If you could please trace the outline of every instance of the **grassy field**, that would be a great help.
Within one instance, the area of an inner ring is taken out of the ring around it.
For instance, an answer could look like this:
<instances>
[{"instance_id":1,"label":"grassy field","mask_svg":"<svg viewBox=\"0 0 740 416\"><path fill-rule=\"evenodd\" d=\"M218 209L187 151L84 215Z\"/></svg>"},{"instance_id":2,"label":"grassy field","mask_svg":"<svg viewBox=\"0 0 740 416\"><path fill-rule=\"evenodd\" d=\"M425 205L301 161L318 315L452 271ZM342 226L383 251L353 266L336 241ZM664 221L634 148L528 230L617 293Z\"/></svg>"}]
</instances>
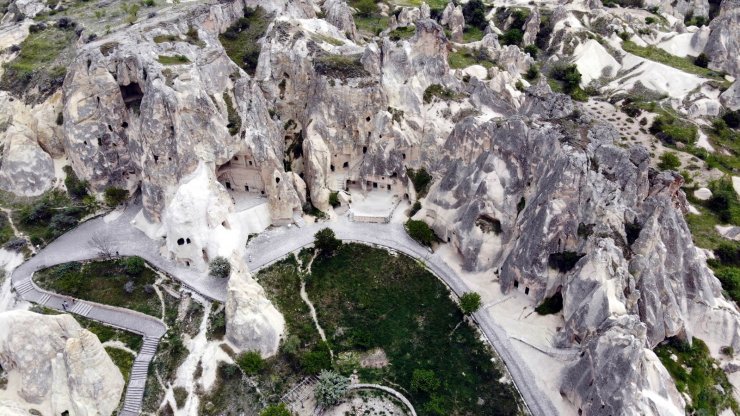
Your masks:
<instances>
[{"instance_id":1,"label":"grassy field","mask_svg":"<svg viewBox=\"0 0 740 416\"><path fill-rule=\"evenodd\" d=\"M85 263L74 262L62 264L37 272L34 279L39 286L54 292L81 299L134 310L157 317L161 317L162 311L159 299L150 287L155 281L157 277L156 273L150 269L144 267L137 273L127 272L123 259ZM134 283L129 286L130 293L124 288L130 282Z\"/></svg>"},{"instance_id":2,"label":"grassy field","mask_svg":"<svg viewBox=\"0 0 740 416\"><path fill-rule=\"evenodd\" d=\"M239 66L251 75L254 75L261 47L257 44L257 40L263 37L272 18L263 8L259 7L253 9L245 7L245 16L237 21L222 34L218 37L229 57Z\"/></svg>"},{"instance_id":3,"label":"grassy field","mask_svg":"<svg viewBox=\"0 0 740 416\"><path fill-rule=\"evenodd\" d=\"M121 349L110 347L106 347L105 349L108 354L119 369L126 383L128 383L135 356L127 351Z\"/></svg>"},{"instance_id":4,"label":"grassy field","mask_svg":"<svg viewBox=\"0 0 740 416\"><path fill-rule=\"evenodd\" d=\"M4 245L7 242L14 237L14 234L9 221L8 217L5 212L0 212L0 246Z\"/></svg>"},{"instance_id":5,"label":"grassy field","mask_svg":"<svg viewBox=\"0 0 740 416\"><path fill-rule=\"evenodd\" d=\"M666 344L656 347L655 352L674 380L679 391L688 394L691 399L691 404L687 404L687 414L708 415L717 416L722 410L730 408L734 414L740 414L740 408L731 394L723 394L715 386L720 386L726 392L732 391L733 387L728 380L726 375L717 365L716 361L710 356L709 351L705 343L699 339L693 338L692 346L676 340L672 340ZM678 357L675 361L671 358L672 354Z\"/></svg>"},{"instance_id":6,"label":"grassy field","mask_svg":"<svg viewBox=\"0 0 740 416\"><path fill-rule=\"evenodd\" d=\"M259 273L258 278L270 297L285 316L288 336L278 357L267 361L266 368L260 378L260 390L273 392L275 398L291 384L283 381L282 388L263 389L265 380L300 379L296 375L311 374L319 368L333 367L347 375L356 369L363 381L391 385L403 392L412 402L420 415L509 415L518 413L520 400L511 386L498 382L502 375L501 370L491 362L491 351L480 341L476 330L462 323L463 317L444 285L413 259L403 256L394 256L385 251L360 245L343 245L333 257L319 257L314 261L311 274L300 269L298 262L293 258L280 262ZM305 279L307 292L317 311L319 321L326 333L329 344L325 346L318 336L306 306L299 295L301 277ZM360 366L358 357L373 349L383 349L389 364L381 368L365 368ZM327 360L327 347L334 351L334 361ZM418 382L422 374L430 383Z\"/></svg>"},{"instance_id":7,"label":"grassy field","mask_svg":"<svg viewBox=\"0 0 740 416\"><path fill-rule=\"evenodd\" d=\"M488 57L485 53L467 48L460 48L456 51L450 52L448 55L448 62L451 69L462 69L477 64L482 66L487 69L497 64L488 58Z\"/></svg>"}]
</instances>

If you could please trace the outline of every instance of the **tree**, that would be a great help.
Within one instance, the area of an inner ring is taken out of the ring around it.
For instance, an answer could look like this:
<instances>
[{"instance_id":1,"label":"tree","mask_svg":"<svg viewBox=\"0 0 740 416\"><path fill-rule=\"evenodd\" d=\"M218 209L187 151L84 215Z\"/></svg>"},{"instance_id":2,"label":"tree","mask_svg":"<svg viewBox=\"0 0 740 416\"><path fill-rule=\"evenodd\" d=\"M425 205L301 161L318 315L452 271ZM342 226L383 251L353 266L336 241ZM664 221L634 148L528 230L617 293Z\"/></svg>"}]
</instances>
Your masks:
<instances>
[{"instance_id":1,"label":"tree","mask_svg":"<svg viewBox=\"0 0 740 416\"><path fill-rule=\"evenodd\" d=\"M485 17L485 8L483 2L480 0L469 0L463 7L463 14L465 22L470 25L478 28L483 30L487 27L488 23Z\"/></svg>"},{"instance_id":2,"label":"tree","mask_svg":"<svg viewBox=\"0 0 740 416\"><path fill-rule=\"evenodd\" d=\"M115 187L110 187L105 189L104 196L105 201L108 206L113 207L117 206L123 202L128 198L129 194L127 190Z\"/></svg>"},{"instance_id":3,"label":"tree","mask_svg":"<svg viewBox=\"0 0 740 416\"><path fill-rule=\"evenodd\" d=\"M315 396L319 404L327 407L335 405L345 396L349 386L349 379L331 370L322 370L318 377L318 382L315 388Z\"/></svg>"},{"instance_id":4,"label":"tree","mask_svg":"<svg viewBox=\"0 0 740 416\"><path fill-rule=\"evenodd\" d=\"M231 270L231 266L227 259L221 256L218 256L211 261L209 265L209 273L211 277L227 278L230 274Z\"/></svg>"},{"instance_id":5,"label":"tree","mask_svg":"<svg viewBox=\"0 0 740 416\"><path fill-rule=\"evenodd\" d=\"M357 10L357 14L362 17L369 17L377 11L377 6L375 0L357 0L352 3L352 6Z\"/></svg>"},{"instance_id":6,"label":"tree","mask_svg":"<svg viewBox=\"0 0 740 416\"><path fill-rule=\"evenodd\" d=\"M709 59L707 55L703 53L701 53L695 58L694 63L695 65L706 69L709 63Z\"/></svg>"},{"instance_id":7,"label":"tree","mask_svg":"<svg viewBox=\"0 0 740 416\"><path fill-rule=\"evenodd\" d=\"M314 245L316 249L323 254L328 255L332 255L342 244L341 240L337 239L335 235L334 231L328 228L323 228L316 233L314 237L315 237Z\"/></svg>"},{"instance_id":8,"label":"tree","mask_svg":"<svg viewBox=\"0 0 740 416\"><path fill-rule=\"evenodd\" d=\"M131 276L137 276L141 274L145 269L145 263L143 259L137 256L127 258L122 261L125 273Z\"/></svg>"},{"instance_id":9,"label":"tree","mask_svg":"<svg viewBox=\"0 0 740 416\"><path fill-rule=\"evenodd\" d=\"M261 411L260 416L290 416L292 415L284 403L279 403L281 404L267 406L266 408Z\"/></svg>"},{"instance_id":10,"label":"tree","mask_svg":"<svg viewBox=\"0 0 740 416\"><path fill-rule=\"evenodd\" d=\"M470 315L478 310L481 306L481 297L479 293L473 292L465 292L460 298L460 307L462 311L465 315Z\"/></svg>"},{"instance_id":11,"label":"tree","mask_svg":"<svg viewBox=\"0 0 740 416\"><path fill-rule=\"evenodd\" d=\"M675 170L679 168L681 164L680 160L676 154L672 152L664 152L660 157L660 161L658 164L658 168L662 170Z\"/></svg>"},{"instance_id":12,"label":"tree","mask_svg":"<svg viewBox=\"0 0 740 416\"><path fill-rule=\"evenodd\" d=\"M263 369L264 365L264 361L259 353L255 351L249 351L244 353L243 353L238 356L236 362L242 370L246 375L254 375L258 373Z\"/></svg>"},{"instance_id":13,"label":"tree","mask_svg":"<svg viewBox=\"0 0 740 416\"><path fill-rule=\"evenodd\" d=\"M106 236L102 234L97 234L92 236L88 244L92 248L96 250L99 256L105 259L112 259L114 251L114 246L110 239Z\"/></svg>"}]
</instances>

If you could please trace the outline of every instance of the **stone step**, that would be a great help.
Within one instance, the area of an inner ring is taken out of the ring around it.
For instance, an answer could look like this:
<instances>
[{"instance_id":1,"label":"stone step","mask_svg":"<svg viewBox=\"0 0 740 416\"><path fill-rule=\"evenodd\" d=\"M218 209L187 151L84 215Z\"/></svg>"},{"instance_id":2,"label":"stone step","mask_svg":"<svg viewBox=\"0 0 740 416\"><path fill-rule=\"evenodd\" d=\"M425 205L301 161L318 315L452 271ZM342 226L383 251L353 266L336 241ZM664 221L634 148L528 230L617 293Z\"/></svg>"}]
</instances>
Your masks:
<instances>
[{"instance_id":1,"label":"stone step","mask_svg":"<svg viewBox=\"0 0 740 416\"><path fill-rule=\"evenodd\" d=\"M16 284L14 284L14 286L17 292L21 295L25 294L34 289L33 284L31 278L28 278L21 281Z\"/></svg>"},{"instance_id":2,"label":"stone step","mask_svg":"<svg viewBox=\"0 0 740 416\"><path fill-rule=\"evenodd\" d=\"M37 303L41 305L46 305L47 302L51 299L51 295L49 294L43 294Z\"/></svg>"}]
</instances>

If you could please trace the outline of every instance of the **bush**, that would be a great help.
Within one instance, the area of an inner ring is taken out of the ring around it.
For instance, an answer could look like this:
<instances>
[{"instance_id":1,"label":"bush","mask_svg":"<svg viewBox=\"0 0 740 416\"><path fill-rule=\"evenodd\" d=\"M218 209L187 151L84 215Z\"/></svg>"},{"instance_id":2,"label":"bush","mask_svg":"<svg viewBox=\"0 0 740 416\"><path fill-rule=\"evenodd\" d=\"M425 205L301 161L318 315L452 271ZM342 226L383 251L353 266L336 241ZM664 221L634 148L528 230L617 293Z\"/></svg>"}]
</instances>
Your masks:
<instances>
[{"instance_id":1,"label":"bush","mask_svg":"<svg viewBox=\"0 0 740 416\"><path fill-rule=\"evenodd\" d=\"M323 341L312 350L303 354L300 359L300 364L304 371L309 374L317 374L326 369L332 368L331 356L328 347Z\"/></svg>"},{"instance_id":2,"label":"bush","mask_svg":"<svg viewBox=\"0 0 740 416\"><path fill-rule=\"evenodd\" d=\"M357 10L357 15L361 17L371 17L377 10L377 6L375 0L354 0L351 5Z\"/></svg>"},{"instance_id":3,"label":"bush","mask_svg":"<svg viewBox=\"0 0 740 416\"><path fill-rule=\"evenodd\" d=\"M264 361L259 353L255 351L249 351L241 354L237 357L236 362L243 372L248 376L255 375L261 371L264 367Z\"/></svg>"},{"instance_id":4,"label":"bush","mask_svg":"<svg viewBox=\"0 0 740 416\"><path fill-rule=\"evenodd\" d=\"M532 81L536 79L539 75L539 68L535 65L531 65L533 66L530 66L525 75L525 78L530 81Z\"/></svg>"},{"instance_id":5,"label":"bush","mask_svg":"<svg viewBox=\"0 0 740 416\"><path fill-rule=\"evenodd\" d=\"M658 168L662 170L677 170L681 164L680 160L676 154L672 152L664 152L660 157L660 161L658 164Z\"/></svg>"},{"instance_id":6,"label":"bush","mask_svg":"<svg viewBox=\"0 0 740 416\"><path fill-rule=\"evenodd\" d=\"M418 201L416 201L412 206L409 213L409 217L413 217L421 208L421 203Z\"/></svg>"},{"instance_id":7,"label":"bush","mask_svg":"<svg viewBox=\"0 0 740 416\"><path fill-rule=\"evenodd\" d=\"M107 205L111 207L114 207L119 205L129 198L129 193L127 190L115 187L110 187L105 189L104 194L104 199Z\"/></svg>"},{"instance_id":8,"label":"bush","mask_svg":"<svg viewBox=\"0 0 740 416\"><path fill-rule=\"evenodd\" d=\"M18 252L19 251L26 245L26 240L22 238L14 237L7 241L3 246L5 250Z\"/></svg>"},{"instance_id":9,"label":"bush","mask_svg":"<svg viewBox=\"0 0 740 416\"><path fill-rule=\"evenodd\" d=\"M482 30L485 30L488 25L488 23L485 17L486 13L484 5L481 0L469 0L463 7L463 14L466 24L470 25Z\"/></svg>"},{"instance_id":10,"label":"bush","mask_svg":"<svg viewBox=\"0 0 740 416\"><path fill-rule=\"evenodd\" d=\"M70 196L76 199L80 199L88 195L87 187L88 185L87 181L80 181L79 179L71 167L72 166L65 166L63 169L66 175L64 182L68 192Z\"/></svg>"},{"instance_id":11,"label":"bush","mask_svg":"<svg viewBox=\"0 0 740 416\"><path fill-rule=\"evenodd\" d=\"M412 390L429 394L431 394L439 389L441 382L433 370L414 369L412 376L411 385Z\"/></svg>"},{"instance_id":12,"label":"bush","mask_svg":"<svg viewBox=\"0 0 740 416\"><path fill-rule=\"evenodd\" d=\"M694 60L695 65L706 69L709 63L709 59L708 56L704 53L700 53Z\"/></svg>"},{"instance_id":13,"label":"bush","mask_svg":"<svg viewBox=\"0 0 740 416\"><path fill-rule=\"evenodd\" d=\"M144 272L145 268L145 263L143 259L137 256L132 256L134 257L129 257L122 260L122 262L125 273L131 276L137 276Z\"/></svg>"},{"instance_id":14,"label":"bush","mask_svg":"<svg viewBox=\"0 0 740 416\"><path fill-rule=\"evenodd\" d=\"M581 79L581 75L576 65L573 64L569 65L558 65L553 68L551 76L555 79L563 82L564 91L570 94L579 87Z\"/></svg>"},{"instance_id":15,"label":"bush","mask_svg":"<svg viewBox=\"0 0 740 416\"><path fill-rule=\"evenodd\" d=\"M533 59L537 59L538 53L538 49L536 45L532 44L524 47L523 50L524 52L529 54Z\"/></svg>"},{"instance_id":16,"label":"bush","mask_svg":"<svg viewBox=\"0 0 740 416\"><path fill-rule=\"evenodd\" d=\"M315 388L315 396L317 401L320 405L328 407L335 405L345 396L349 386L349 379L333 371L322 370L318 377L318 382Z\"/></svg>"},{"instance_id":17,"label":"bush","mask_svg":"<svg viewBox=\"0 0 740 416\"><path fill-rule=\"evenodd\" d=\"M288 409L284 403L281 403L276 405L270 405L268 406L260 412L260 416L292 416L292 413Z\"/></svg>"},{"instance_id":18,"label":"bush","mask_svg":"<svg viewBox=\"0 0 740 416\"><path fill-rule=\"evenodd\" d=\"M413 183L415 190L418 196L422 196L426 194L433 178L426 170L426 169L422 167L418 171L410 168L407 169L407 175Z\"/></svg>"},{"instance_id":19,"label":"bush","mask_svg":"<svg viewBox=\"0 0 740 416\"><path fill-rule=\"evenodd\" d=\"M433 84L426 88L423 94L423 99L424 103L428 104L433 101L435 97L444 100L451 100L455 99L457 95L453 91L446 88L439 84Z\"/></svg>"},{"instance_id":20,"label":"bush","mask_svg":"<svg viewBox=\"0 0 740 416\"><path fill-rule=\"evenodd\" d=\"M223 257L219 256L211 261L209 265L209 273L211 277L225 278L229 277L231 270L231 265L227 259Z\"/></svg>"},{"instance_id":21,"label":"bush","mask_svg":"<svg viewBox=\"0 0 740 416\"><path fill-rule=\"evenodd\" d=\"M554 314L561 311L563 307L563 300L561 292L558 291L551 297L544 300L540 305L535 308L535 310L539 315L543 315Z\"/></svg>"},{"instance_id":22,"label":"bush","mask_svg":"<svg viewBox=\"0 0 740 416\"><path fill-rule=\"evenodd\" d=\"M329 198L329 204L334 208L336 208L340 206L341 204L338 197L338 192L331 192Z\"/></svg>"},{"instance_id":23,"label":"bush","mask_svg":"<svg viewBox=\"0 0 740 416\"><path fill-rule=\"evenodd\" d=\"M501 45L520 45L523 39L523 33L521 29L515 28L511 28L505 32L500 38Z\"/></svg>"},{"instance_id":24,"label":"bush","mask_svg":"<svg viewBox=\"0 0 740 416\"><path fill-rule=\"evenodd\" d=\"M697 128L693 124L679 120L672 116L665 114L661 114L656 117L649 129L650 133L654 135L661 140L669 144L675 144L677 141L685 144L693 144L697 137Z\"/></svg>"},{"instance_id":25,"label":"bush","mask_svg":"<svg viewBox=\"0 0 740 416\"><path fill-rule=\"evenodd\" d=\"M436 236L429 226L423 221L417 220L413 220L409 219L405 224L405 228L409 236L421 244L426 246L431 247L433 242L436 240Z\"/></svg>"},{"instance_id":26,"label":"bush","mask_svg":"<svg viewBox=\"0 0 740 416\"><path fill-rule=\"evenodd\" d=\"M321 253L325 255L331 255L342 245L342 241L336 238L334 231L328 228L324 228L315 233L314 247Z\"/></svg>"},{"instance_id":27,"label":"bush","mask_svg":"<svg viewBox=\"0 0 740 416\"><path fill-rule=\"evenodd\" d=\"M460 307L462 311L465 315L470 315L478 310L481 306L481 297L479 293L473 292L465 292L460 298Z\"/></svg>"},{"instance_id":28,"label":"bush","mask_svg":"<svg viewBox=\"0 0 740 416\"><path fill-rule=\"evenodd\" d=\"M712 196L709 200L705 202L705 206L718 215L721 221L725 223L729 223L733 225L740 225L740 202L730 179L725 178L710 182L709 187L712 192Z\"/></svg>"}]
</instances>

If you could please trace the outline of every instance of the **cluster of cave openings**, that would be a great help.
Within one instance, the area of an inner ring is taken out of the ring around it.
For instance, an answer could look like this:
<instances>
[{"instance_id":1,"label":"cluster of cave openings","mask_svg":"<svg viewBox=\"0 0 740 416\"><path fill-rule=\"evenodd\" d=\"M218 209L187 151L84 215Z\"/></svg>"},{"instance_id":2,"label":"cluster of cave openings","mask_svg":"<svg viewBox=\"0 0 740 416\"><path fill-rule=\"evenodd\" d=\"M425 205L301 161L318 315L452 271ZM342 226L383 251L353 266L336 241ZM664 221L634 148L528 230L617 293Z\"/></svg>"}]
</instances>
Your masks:
<instances>
[{"instance_id":1,"label":"cluster of cave openings","mask_svg":"<svg viewBox=\"0 0 740 416\"><path fill-rule=\"evenodd\" d=\"M384 190L391 193L398 194L402 190L396 180L397 175L394 174L390 176L369 176L365 178L365 182L366 190L370 191L375 190Z\"/></svg>"},{"instance_id":2,"label":"cluster of cave openings","mask_svg":"<svg viewBox=\"0 0 740 416\"><path fill-rule=\"evenodd\" d=\"M217 169L217 175L219 182L223 185L230 191L242 192L259 193L264 195L265 191L265 186L255 160L248 154L236 154L229 161Z\"/></svg>"},{"instance_id":3,"label":"cluster of cave openings","mask_svg":"<svg viewBox=\"0 0 740 416\"><path fill-rule=\"evenodd\" d=\"M519 288L519 284L518 280L514 280L514 288L517 289ZM528 286L526 286L524 290L524 294L527 295L529 294L529 290L530 290Z\"/></svg>"},{"instance_id":4,"label":"cluster of cave openings","mask_svg":"<svg viewBox=\"0 0 740 416\"><path fill-rule=\"evenodd\" d=\"M180 247L181 246L185 244L191 244L191 240L188 236L188 238L184 238L180 237L182 238L178 238L177 243Z\"/></svg>"}]
</instances>

